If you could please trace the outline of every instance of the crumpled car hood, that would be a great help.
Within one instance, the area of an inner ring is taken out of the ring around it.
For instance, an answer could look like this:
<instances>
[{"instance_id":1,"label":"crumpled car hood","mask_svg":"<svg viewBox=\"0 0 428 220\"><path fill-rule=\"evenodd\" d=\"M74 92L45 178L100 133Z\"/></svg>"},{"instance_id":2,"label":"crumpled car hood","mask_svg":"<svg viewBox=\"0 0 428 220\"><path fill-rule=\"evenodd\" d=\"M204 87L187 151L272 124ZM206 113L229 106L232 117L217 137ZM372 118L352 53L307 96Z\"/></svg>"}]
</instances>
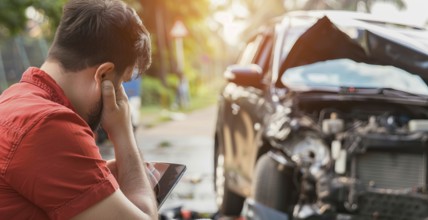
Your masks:
<instances>
[{"instance_id":1,"label":"crumpled car hood","mask_svg":"<svg viewBox=\"0 0 428 220\"><path fill-rule=\"evenodd\" d=\"M425 38L416 38L405 36L399 32L375 25L360 21L356 22L359 36L357 41L353 39L341 30L326 16L319 20L303 34L298 39L280 68L280 74L289 68L310 64L321 61L345 58L364 63L395 66L411 73L419 75L425 82L428 82L428 50L426 46Z\"/></svg>"}]
</instances>

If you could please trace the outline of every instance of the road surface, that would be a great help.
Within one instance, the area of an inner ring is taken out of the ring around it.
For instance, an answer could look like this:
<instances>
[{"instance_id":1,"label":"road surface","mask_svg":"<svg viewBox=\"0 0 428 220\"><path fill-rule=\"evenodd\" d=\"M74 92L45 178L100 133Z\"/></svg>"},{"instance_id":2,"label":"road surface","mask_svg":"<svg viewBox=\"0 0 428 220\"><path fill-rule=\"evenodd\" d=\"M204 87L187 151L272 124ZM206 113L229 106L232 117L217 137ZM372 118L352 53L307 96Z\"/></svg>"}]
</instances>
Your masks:
<instances>
[{"instance_id":1,"label":"road surface","mask_svg":"<svg viewBox=\"0 0 428 220\"><path fill-rule=\"evenodd\" d=\"M161 212L171 208L181 206L186 209L202 213L215 213L217 210L214 197L213 183L213 140L217 107L213 106L184 115L180 114L172 115L175 120L158 125L152 128L139 128L136 133L138 145L142 151L146 161L160 161L185 164L187 166L187 170L182 179L168 199L161 208ZM108 143L100 147L101 153L104 159L112 159L114 155L113 149Z\"/></svg>"}]
</instances>

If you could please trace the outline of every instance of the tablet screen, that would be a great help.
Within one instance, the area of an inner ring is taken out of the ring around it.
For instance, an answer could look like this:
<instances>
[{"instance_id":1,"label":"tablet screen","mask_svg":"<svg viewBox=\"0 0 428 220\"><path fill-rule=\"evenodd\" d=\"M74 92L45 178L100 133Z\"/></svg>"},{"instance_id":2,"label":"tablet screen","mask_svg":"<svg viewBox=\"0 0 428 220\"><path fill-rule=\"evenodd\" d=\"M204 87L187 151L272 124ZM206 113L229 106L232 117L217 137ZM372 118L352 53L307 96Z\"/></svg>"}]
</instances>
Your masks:
<instances>
[{"instance_id":1,"label":"tablet screen","mask_svg":"<svg viewBox=\"0 0 428 220\"><path fill-rule=\"evenodd\" d=\"M159 173L159 179L154 189L155 192L158 205L158 208L162 207L161 206L169 195L172 190L180 180L186 169L186 166L182 164L178 164L159 162L150 162Z\"/></svg>"}]
</instances>

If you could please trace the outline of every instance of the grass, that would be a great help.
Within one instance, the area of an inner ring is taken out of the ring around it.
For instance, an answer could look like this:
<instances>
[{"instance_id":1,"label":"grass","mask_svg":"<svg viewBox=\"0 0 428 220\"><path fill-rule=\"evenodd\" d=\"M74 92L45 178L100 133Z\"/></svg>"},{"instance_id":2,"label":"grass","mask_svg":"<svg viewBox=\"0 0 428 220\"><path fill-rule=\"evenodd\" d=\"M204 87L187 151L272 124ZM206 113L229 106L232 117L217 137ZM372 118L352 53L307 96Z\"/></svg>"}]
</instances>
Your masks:
<instances>
[{"instance_id":1,"label":"grass","mask_svg":"<svg viewBox=\"0 0 428 220\"><path fill-rule=\"evenodd\" d=\"M205 108L209 106L215 105L217 103L220 90L220 88L223 82L220 80L216 80L208 84L199 87L197 92L192 96L188 107L183 109L174 109L161 106L160 105L142 106L141 111L141 121L143 126L148 128L153 127L159 124L172 120L172 113L189 113L196 110Z\"/></svg>"}]
</instances>

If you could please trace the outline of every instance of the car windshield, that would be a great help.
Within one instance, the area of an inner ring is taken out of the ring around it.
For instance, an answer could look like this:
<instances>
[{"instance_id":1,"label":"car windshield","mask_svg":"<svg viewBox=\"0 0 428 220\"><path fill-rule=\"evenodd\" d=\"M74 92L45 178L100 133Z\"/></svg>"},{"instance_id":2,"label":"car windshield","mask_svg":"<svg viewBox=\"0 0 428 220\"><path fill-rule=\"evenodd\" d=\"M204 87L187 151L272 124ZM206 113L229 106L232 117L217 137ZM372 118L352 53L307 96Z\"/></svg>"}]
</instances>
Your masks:
<instances>
[{"instance_id":1,"label":"car windshield","mask_svg":"<svg viewBox=\"0 0 428 220\"><path fill-rule=\"evenodd\" d=\"M391 66L372 65L364 63L360 63L347 59L337 59L291 68L285 71L281 78L281 82L286 86L294 90L311 90L315 89L320 90L324 89L329 90L344 87L367 88L386 88L393 89L415 94L428 95L428 88L425 82L417 75L412 74L401 69Z\"/></svg>"}]
</instances>

